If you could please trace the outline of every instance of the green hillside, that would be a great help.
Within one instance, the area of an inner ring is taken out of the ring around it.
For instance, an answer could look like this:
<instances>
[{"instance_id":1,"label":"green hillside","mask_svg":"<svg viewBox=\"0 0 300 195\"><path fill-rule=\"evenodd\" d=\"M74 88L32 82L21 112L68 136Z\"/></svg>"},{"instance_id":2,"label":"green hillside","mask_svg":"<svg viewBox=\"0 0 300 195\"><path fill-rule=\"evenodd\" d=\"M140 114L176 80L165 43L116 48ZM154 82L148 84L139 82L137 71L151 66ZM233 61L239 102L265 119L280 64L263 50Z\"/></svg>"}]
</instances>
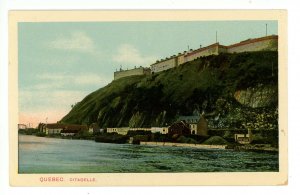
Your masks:
<instances>
[{"instance_id":1,"label":"green hillside","mask_svg":"<svg viewBox=\"0 0 300 195\"><path fill-rule=\"evenodd\" d=\"M82 101L75 105L72 110L60 121L64 123L89 124L94 122L98 123L100 127L120 127L124 126L137 127L166 126L174 122L179 115L192 115L195 110L201 113L205 111L211 128L240 128L249 122L257 125L256 128L275 129L277 124L278 74L278 52L262 51L260 52L254 52L235 54L221 54L217 56L209 56L200 58L191 62L186 63L176 68L147 76L132 76L113 81L105 87L101 88L85 97Z\"/></svg>"}]
</instances>

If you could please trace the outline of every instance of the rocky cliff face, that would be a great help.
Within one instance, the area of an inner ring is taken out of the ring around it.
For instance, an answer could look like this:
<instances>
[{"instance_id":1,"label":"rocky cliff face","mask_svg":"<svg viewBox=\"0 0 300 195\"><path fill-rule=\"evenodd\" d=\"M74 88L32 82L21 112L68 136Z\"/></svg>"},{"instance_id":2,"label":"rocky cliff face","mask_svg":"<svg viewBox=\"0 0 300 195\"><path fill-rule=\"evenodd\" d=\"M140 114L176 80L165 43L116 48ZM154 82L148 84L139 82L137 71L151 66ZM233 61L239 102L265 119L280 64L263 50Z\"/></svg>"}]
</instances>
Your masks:
<instances>
[{"instance_id":1,"label":"rocky cliff face","mask_svg":"<svg viewBox=\"0 0 300 195\"><path fill-rule=\"evenodd\" d=\"M234 94L234 98L240 103L245 106L252 107L250 108L266 107L277 104L278 100L277 101L278 95L278 90L277 86L271 85L264 85L260 85L255 87L250 87L244 90L237 90Z\"/></svg>"},{"instance_id":2,"label":"rocky cliff face","mask_svg":"<svg viewBox=\"0 0 300 195\"><path fill-rule=\"evenodd\" d=\"M209 124L210 129L240 129L249 130L247 129L256 130L278 130L278 107L275 105L271 105L267 100L266 103L269 106L261 107L257 107L253 108L253 107L240 104L234 100L221 99L217 101L222 101L222 105L218 105L215 115L208 118ZM250 100L250 102L254 102L254 100Z\"/></svg>"}]
</instances>

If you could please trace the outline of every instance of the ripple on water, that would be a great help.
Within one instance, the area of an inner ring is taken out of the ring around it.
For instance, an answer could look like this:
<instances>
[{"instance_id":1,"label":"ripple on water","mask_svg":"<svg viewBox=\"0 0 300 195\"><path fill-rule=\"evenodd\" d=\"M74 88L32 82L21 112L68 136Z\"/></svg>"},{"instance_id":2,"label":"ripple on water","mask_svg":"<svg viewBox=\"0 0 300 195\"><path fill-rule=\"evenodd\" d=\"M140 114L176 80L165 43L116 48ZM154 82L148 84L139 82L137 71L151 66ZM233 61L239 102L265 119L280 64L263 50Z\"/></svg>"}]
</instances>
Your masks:
<instances>
[{"instance_id":1,"label":"ripple on water","mask_svg":"<svg viewBox=\"0 0 300 195\"><path fill-rule=\"evenodd\" d=\"M82 140L68 140L48 138L43 138L32 136L19 136L19 172L22 173L113 173L135 173L146 172L150 173L161 172L251 172L278 171L278 154L270 153L240 152L229 150L207 149L187 148L181 147L132 145L126 144L115 144L97 143L92 141Z\"/></svg>"}]
</instances>

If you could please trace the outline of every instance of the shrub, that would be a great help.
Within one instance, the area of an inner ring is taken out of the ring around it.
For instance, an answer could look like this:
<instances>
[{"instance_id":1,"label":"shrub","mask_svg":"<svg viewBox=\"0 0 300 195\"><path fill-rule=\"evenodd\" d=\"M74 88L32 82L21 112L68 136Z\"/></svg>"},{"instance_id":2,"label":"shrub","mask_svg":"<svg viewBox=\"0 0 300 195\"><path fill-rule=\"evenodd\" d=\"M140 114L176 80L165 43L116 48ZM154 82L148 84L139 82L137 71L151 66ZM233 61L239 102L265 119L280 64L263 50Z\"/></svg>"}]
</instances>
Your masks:
<instances>
[{"instance_id":1,"label":"shrub","mask_svg":"<svg viewBox=\"0 0 300 195\"><path fill-rule=\"evenodd\" d=\"M41 137L45 137L47 135L43 132L38 132L37 131L36 136Z\"/></svg>"}]
</instances>

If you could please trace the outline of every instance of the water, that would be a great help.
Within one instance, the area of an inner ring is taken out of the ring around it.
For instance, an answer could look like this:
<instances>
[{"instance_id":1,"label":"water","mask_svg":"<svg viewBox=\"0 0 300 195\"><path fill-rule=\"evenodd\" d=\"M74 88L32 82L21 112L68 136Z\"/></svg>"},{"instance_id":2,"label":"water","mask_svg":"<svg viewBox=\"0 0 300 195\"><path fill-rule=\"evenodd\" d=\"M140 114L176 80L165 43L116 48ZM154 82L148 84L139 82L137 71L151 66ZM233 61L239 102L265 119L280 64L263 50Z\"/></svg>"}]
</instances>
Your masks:
<instances>
[{"instance_id":1,"label":"water","mask_svg":"<svg viewBox=\"0 0 300 195\"><path fill-rule=\"evenodd\" d=\"M153 172L271 172L278 171L278 154L270 153L240 152L230 150L212 149L201 149L178 147L145 146L139 145L98 143L86 140L74 140L47 138L24 135L19 135L19 173L108 173Z\"/></svg>"}]
</instances>

